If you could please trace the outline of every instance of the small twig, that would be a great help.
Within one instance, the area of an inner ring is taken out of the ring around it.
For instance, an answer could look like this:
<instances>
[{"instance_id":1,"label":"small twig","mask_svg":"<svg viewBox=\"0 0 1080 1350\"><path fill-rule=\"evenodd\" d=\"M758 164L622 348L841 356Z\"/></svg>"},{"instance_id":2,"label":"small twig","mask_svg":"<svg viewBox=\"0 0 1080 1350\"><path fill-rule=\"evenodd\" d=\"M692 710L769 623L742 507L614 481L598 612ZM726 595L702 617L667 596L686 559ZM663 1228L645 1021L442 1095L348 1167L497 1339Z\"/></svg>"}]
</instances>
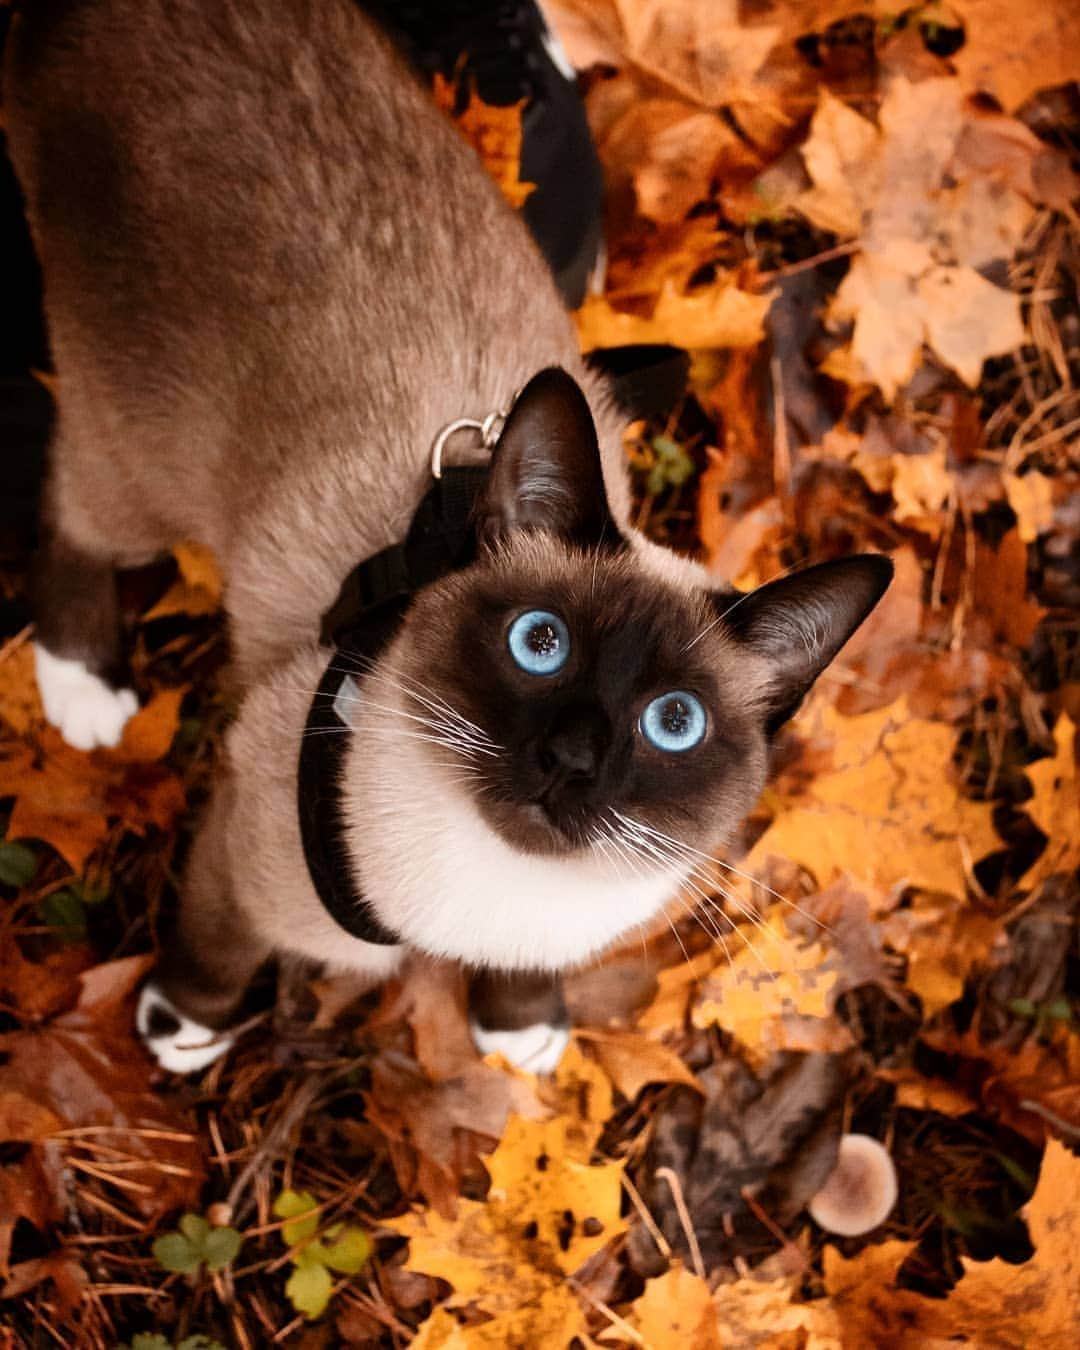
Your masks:
<instances>
[{"instance_id":1,"label":"small twig","mask_svg":"<svg viewBox=\"0 0 1080 1350\"><path fill-rule=\"evenodd\" d=\"M678 1215L688 1243L695 1271L703 1280L707 1279L700 1249L688 1209L686 1205L680 1179L671 1167L662 1167L657 1169L656 1176L666 1181L671 1191Z\"/></svg>"},{"instance_id":2,"label":"small twig","mask_svg":"<svg viewBox=\"0 0 1080 1350\"><path fill-rule=\"evenodd\" d=\"M859 241L853 241L835 247L795 263L789 264L770 272L762 272L758 278L759 283L767 283L782 278L792 276L853 254L861 249L862 245Z\"/></svg>"},{"instance_id":3,"label":"small twig","mask_svg":"<svg viewBox=\"0 0 1080 1350\"><path fill-rule=\"evenodd\" d=\"M787 430L785 401L782 366L779 358L774 355L770 361L770 369L773 397L773 409L774 431L773 441L774 455L774 485L778 494L785 494L790 483L791 471L791 458Z\"/></svg>"},{"instance_id":4,"label":"small twig","mask_svg":"<svg viewBox=\"0 0 1080 1350\"><path fill-rule=\"evenodd\" d=\"M624 1172L620 1178L634 1207L657 1247L666 1260L670 1260L672 1256L672 1250L664 1235L654 1220L637 1188Z\"/></svg>"},{"instance_id":5,"label":"small twig","mask_svg":"<svg viewBox=\"0 0 1080 1350\"><path fill-rule=\"evenodd\" d=\"M242 1213L240 1201L252 1179L287 1139L292 1130L303 1118L329 1079L327 1075L313 1075L299 1087L292 1101L270 1128L266 1131L256 1147L251 1158L238 1175L230 1189L226 1201L235 1216L240 1217Z\"/></svg>"},{"instance_id":6,"label":"small twig","mask_svg":"<svg viewBox=\"0 0 1080 1350\"><path fill-rule=\"evenodd\" d=\"M624 1319L577 1280L572 1277L568 1277L567 1282L574 1292L584 1299L594 1308L607 1318L611 1324L617 1328L634 1343L648 1350L648 1344L640 1334Z\"/></svg>"},{"instance_id":7,"label":"small twig","mask_svg":"<svg viewBox=\"0 0 1080 1350\"><path fill-rule=\"evenodd\" d=\"M1018 1103L1022 1108L1042 1117L1056 1128L1069 1137L1080 1139L1080 1128L1065 1120L1043 1104L1032 1099L1023 1099Z\"/></svg>"}]
</instances>

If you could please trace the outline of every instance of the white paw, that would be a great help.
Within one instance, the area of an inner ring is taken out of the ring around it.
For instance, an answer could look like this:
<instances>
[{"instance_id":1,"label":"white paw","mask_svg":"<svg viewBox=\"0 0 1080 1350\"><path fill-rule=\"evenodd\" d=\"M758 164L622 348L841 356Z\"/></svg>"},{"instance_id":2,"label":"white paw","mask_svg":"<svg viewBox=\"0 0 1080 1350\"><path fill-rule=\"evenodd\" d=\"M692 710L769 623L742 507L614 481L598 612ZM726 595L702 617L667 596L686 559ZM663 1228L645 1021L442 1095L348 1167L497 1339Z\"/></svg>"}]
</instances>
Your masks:
<instances>
[{"instance_id":1,"label":"white paw","mask_svg":"<svg viewBox=\"0 0 1080 1350\"><path fill-rule=\"evenodd\" d=\"M472 1021L471 1030L474 1043L482 1055L497 1053L519 1068L538 1074L554 1072L570 1040L569 1027L539 1023L517 1030L488 1030Z\"/></svg>"},{"instance_id":2,"label":"white paw","mask_svg":"<svg viewBox=\"0 0 1080 1350\"><path fill-rule=\"evenodd\" d=\"M115 689L88 669L81 661L56 656L40 645L34 644L36 678L47 720L58 729L68 744L80 750L90 750L100 746L112 747L119 743L126 723L138 708L137 696L131 689Z\"/></svg>"},{"instance_id":3,"label":"white paw","mask_svg":"<svg viewBox=\"0 0 1080 1350\"><path fill-rule=\"evenodd\" d=\"M142 989L136 1011L136 1027L142 1039L161 1067L173 1073L184 1074L195 1072L205 1068L229 1050L235 1038L227 1032L217 1032L198 1023L182 1014L153 982L148 982Z\"/></svg>"}]
</instances>

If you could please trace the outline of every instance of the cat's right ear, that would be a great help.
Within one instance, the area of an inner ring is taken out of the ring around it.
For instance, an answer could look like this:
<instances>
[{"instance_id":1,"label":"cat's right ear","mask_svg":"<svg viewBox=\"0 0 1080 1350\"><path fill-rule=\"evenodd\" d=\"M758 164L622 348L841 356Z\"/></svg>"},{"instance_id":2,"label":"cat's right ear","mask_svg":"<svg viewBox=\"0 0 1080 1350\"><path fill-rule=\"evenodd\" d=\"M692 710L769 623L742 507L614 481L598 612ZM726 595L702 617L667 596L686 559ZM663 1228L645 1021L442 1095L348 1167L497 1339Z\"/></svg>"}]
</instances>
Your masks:
<instances>
[{"instance_id":1,"label":"cat's right ear","mask_svg":"<svg viewBox=\"0 0 1080 1350\"><path fill-rule=\"evenodd\" d=\"M586 548L619 537L606 499L597 434L591 411L579 384L564 370L553 366L534 375L514 403L493 452L487 487L479 512L478 527L484 541L495 541L516 530L542 530Z\"/></svg>"},{"instance_id":2,"label":"cat's right ear","mask_svg":"<svg viewBox=\"0 0 1080 1350\"><path fill-rule=\"evenodd\" d=\"M767 731L770 735L795 712L814 681L834 658L884 594L893 575L893 565L886 556L863 554L819 564L773 581L737 598L729 594L717 598L722 625L745 646L765 661L766 681L762 696Z\"/></svg>"}]
</instances>

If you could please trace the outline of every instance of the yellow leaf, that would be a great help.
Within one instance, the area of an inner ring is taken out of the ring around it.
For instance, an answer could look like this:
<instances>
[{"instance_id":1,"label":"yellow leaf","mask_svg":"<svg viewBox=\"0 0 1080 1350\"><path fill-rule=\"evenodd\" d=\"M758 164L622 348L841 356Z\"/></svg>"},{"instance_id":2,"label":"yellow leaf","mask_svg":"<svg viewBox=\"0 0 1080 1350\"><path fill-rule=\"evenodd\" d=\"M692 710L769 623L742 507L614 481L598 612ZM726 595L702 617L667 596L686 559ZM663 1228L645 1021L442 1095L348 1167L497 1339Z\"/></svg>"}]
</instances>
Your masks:
<instances>
[{"instance_id":1,"label":"yellow leaf","mask_svg":"<svg viewBox=\"0 0 1080 1350\"><path fill-rule=\"evenodd\" d=\"M613 1111L613 1095L611 1080L598 1063L583 1054L575 1039L564 1053L552 1079L540 1081L540 1095L545 1104L562 1118L566 1126L565 1147L567 1157L579 1162L589 1162L593 1149Z\"/></svg>"},{"instance_id":2,"label":"yellow leaf","mask_svg":"<svg viewBox=\"0 0 1080 1350\"><path fill-rule=\"evenodd\" d=\"M966 978L975 967L986 964L992 948L1002 931L1001 923L950 897L917 895L911 907L891 914L883 923L882 932L887 942L908 957L907 986L923 1001L923 1017L928 1019L961 997Z\"/></svg>"},{"instance_id":3,"label":"yellow leaf","mask_svg":"<svg viewBox=\"0 0 1080 1350\"><path fill-rule=\"evenodd\" d=\"M717 1315L708 1286L699 1276L685 1270L677 1261L664 1274L648 1281L644 1293L632 1304L631 1323L641 1335L649 1350L720 1350L724 1343L721 1339Z\"/></svg>"},{"instance_id":4,"label":"yellow leaf","mask_svg":"<svg viewBox=\"0 0 1080 1350\"><path fill-rule=\"evenodd\" d=\"M650 317L615 310L603 297L588 297L575 315L582 350L637 344L666 343L689 349L754 346L763 338L763 321L773 297L749 293L730 282L720 281L689 294L680 294L672 283L665 283Z\"/></svg>"},{"instance_id":5,"label":"yellow leaf","mask_svg":"<svg viewBox=\"0 0 1080 1350\"><path fill-rule=\"evenodd\" d=\"M727 959L722 960L702 985L700 1001L692 1009L693 1024L702 1028L716 1024L739 1040L756 1060L762 1060L777 1050L794 1048L787 1035L787 1019L794 1018L824 1019L830 1015L830 993L837 980L837 972L822 970L827 955L818 941L801 948L788 936L782 918L773 911L764 927L744 926L743 945ZM733 939L727 939L731 951Z\"/></svg>"},{"instance_id":6,"label":"yellow leaf","mask_svg":"<svg viewBox=\"0 0 1080 1350\"><path fill-rule=\"evenodd\" d=\"M965 1274L946 1300L932 1300L895 1286L896 1273L912 1248L908 1243L893 1241L867 1247L848 1261L829 1245L824 1252L825 1285L844 1328L858 1328L859 1345L945 1346L961 1336L961 1344L1005 1350L1074 1350L1080 1325L1080 1161L1055 1139L1047 1145L1036 1190L1025 1212L1035 1252L1031 1259L1019 1267L997 1258L983 1263L963 1257Z\"/></svg>"},{"instance_id":7,"label":"yellow leaf","mask_svg":"<svg viewBox=\"0 0 1080 1350\"><path fill-rule=\"evenodd\" d=\"M582 1308L565 1285L557 1285L542 1292L534 1303L525 1304L483 1323L461 1326L444 1307L439 1307L421 1327L417 1336L410 1344L410 1350L504 1350L512 1346L569 1346L575 1338L587 1335L587 1325Z\"/></svg>"},{"instance_id":8,"label":"yellow leaf","mask_svg":"<svg viewBox=\"0 0 1080 1350\"><path fill-rule=\"evenodd\" d=\"M957 1331L985 1331L999 1337L999 1345L1022 1347L1037 1346L1042 1350L1071 1350L1076 1345L1080 1321L1080 1160L1055 1139L1047 1144L1035 1192L1024 1213L1035 1250L1033 1257L1019 1268L998 1258L982 1263L964 1257L965 1275L945 1304L952 1328Z\"/></svg>"},{"instance_id":9,"label":"yellow leaf","mask_svg":"<svg viewBox=\"0 0 1080 1350\"><path fill-rule=\"evenodd\" d=\"M699 983L716 965L716 956L711 950L660 971L657 977L657 992L652 1002L638 1018L638 1026L644 1030L667 1030L684 1026L689 1000Z\"/></svg>"},{"instance_id":10,"label":"yellow leaf","mask_svg":"<svg viewBox=\"0 0 1080 1350\"><path fill-rule=\"evenodd\" d=\"M620 1214L622 1163L584 1163L571 1157L570 1122L561 1118L544 1123L513 1117L500 1144L487 1161L492 1183L486 1203L461 1200L456 1219L450 1221L430 1209L390 1221L390 1225L410 1239L409 1268L447 1280L453 1287L449 1308L475 1302L480 1309L499 1317L516 1313L564 1284L565 1277L626 1228Z\"/></svg>"},{"instance_id":11,"label":"yellow leaf","mask_svg":"<svg viewBox=\"0 0 1080 1350\"><path fill-rule=\"evenodd\" d=\"M1080 780L1077 773L1076 752L1076 727L1067 713L1062 713L1055 729L1056 755L1029 766L1025 771L1035 794L1023 807L1048 839L1047 847L1022 879L1022 886L1033 888L1056 872L1069 871L1080 862Z\"/></svg>"},{"instance_id":12,"label":"yellow leaf","mask_svg":"<svg viewBox=\"0 0 1080 1350\"><path fill-rule=\"evenodd\" d=\"M781 806L772 824L754 847L745 865L751 872L770 856L785 857L811 871L822 888L844 875L864 886L888 892L907 886L954 896L965 895L968 865L1002 846L992 824L992 805L968 800L961 793L951 764L957 733L948 725L912 717L904 698L884 708L848 719L818 699L798 725L832 751L833 769L818 774L805 794Z\"/></svg>"},{"instance_id":13,"label":"yellow leaf","mask_svg":"<svg viewBox=\"0 0 1080 1350\"><path fill-rule=\"evenodd\" d=\"M42 727L35 746L19 742L0 761L0 794L16 797L7 829L8 838L40 838L54 847L76 872L81 872L91 852L107 837L114 821L140 835L149 825L168 830L185 805L184 790L177 776L157 761L167 752L176 730L178 709L184 690L159 691L128 723L120 747L86 753L67 746L53 727Z\"/></svg>"},{"instance_id":14,"label":"yellow leaf","mask_svg":"<svg viewBox=\"0 0 1080 1350\"><path fill-rule=\"evenodd\" d=\"M212 552L200 544L189 542L177 545L173 550L180 574L178 579L144 616L144 622L176 614L184 614L194 617L215 613L221 607L223 586L220 570Z\"/></svg>"},{"instance_id":15,"label":"yellow leaf","mask_svg":"<svg viewBox=\"0 0 1080 1350\"><path fill-rule=\"evenodd\" d=\"M723 1346L728 1347L756 1347L760 1350L837 1350L852 1343L843 1338L840 1322L828 1300L798 1301L799 1277L768 1280L747 1276L716 1288L714 1300Z\"/></svg>"},{"instance_id":16,"label":"yellow leaf","mask_svg":"<svg viewBox=\"0 0 1080 1350\"><path fill-rule=\"evenodd\" d=\"M27 638L21 641L14 639L5 646L3 658L0 662L0 719L18 735L24 736L35 726L44 722L44 714L35 678L33 645Z\"/></svg>"},{"instance_id":17,"label":"yellow leaf","mask_svg":"<svg viewBox=\"0 0 1080 1350\"><path fill-rule=\"evenodd\" d=\"M1017 517L1017 528L1021 541L1026 544L1034 542L1038 535L1050 529L1054 521L1053 478L1036 470L1032 470L1021 476L1006 471L1002 476L1008 502Z\"/></svg>"}]
</instances>

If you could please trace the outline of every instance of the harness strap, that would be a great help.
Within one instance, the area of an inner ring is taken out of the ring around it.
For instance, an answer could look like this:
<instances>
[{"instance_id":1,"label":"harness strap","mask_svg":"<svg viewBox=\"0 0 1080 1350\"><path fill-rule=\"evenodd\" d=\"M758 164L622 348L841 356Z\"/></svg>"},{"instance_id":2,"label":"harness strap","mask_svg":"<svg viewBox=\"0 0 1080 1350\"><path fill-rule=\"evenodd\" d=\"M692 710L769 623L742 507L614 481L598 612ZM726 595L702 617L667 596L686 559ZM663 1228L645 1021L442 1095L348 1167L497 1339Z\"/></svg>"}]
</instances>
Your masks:
<instances>
[{"instance_id":1,"label":"harness strap","mask_svg":"<svg viewBox=\"0 0 1080 1350\"><path fill-rule=\"evenodd\" d=\"M417 508L405 541L388 547L351 570L321 624L320 641L334 649L308 711L300 752L297 783L299 822L304 853L312 883L323 906L339 926L354 937L378 945L399 945L401 938L383 924L359 888L346 846L343 813L344 762L351 738L351 727L340 715L337 701L344 679L363 676L395 636L415 592L472 562L476 555L475 503L488 474L486 467L455 467L445 467Z\"/></svg>"}]
</instances>

